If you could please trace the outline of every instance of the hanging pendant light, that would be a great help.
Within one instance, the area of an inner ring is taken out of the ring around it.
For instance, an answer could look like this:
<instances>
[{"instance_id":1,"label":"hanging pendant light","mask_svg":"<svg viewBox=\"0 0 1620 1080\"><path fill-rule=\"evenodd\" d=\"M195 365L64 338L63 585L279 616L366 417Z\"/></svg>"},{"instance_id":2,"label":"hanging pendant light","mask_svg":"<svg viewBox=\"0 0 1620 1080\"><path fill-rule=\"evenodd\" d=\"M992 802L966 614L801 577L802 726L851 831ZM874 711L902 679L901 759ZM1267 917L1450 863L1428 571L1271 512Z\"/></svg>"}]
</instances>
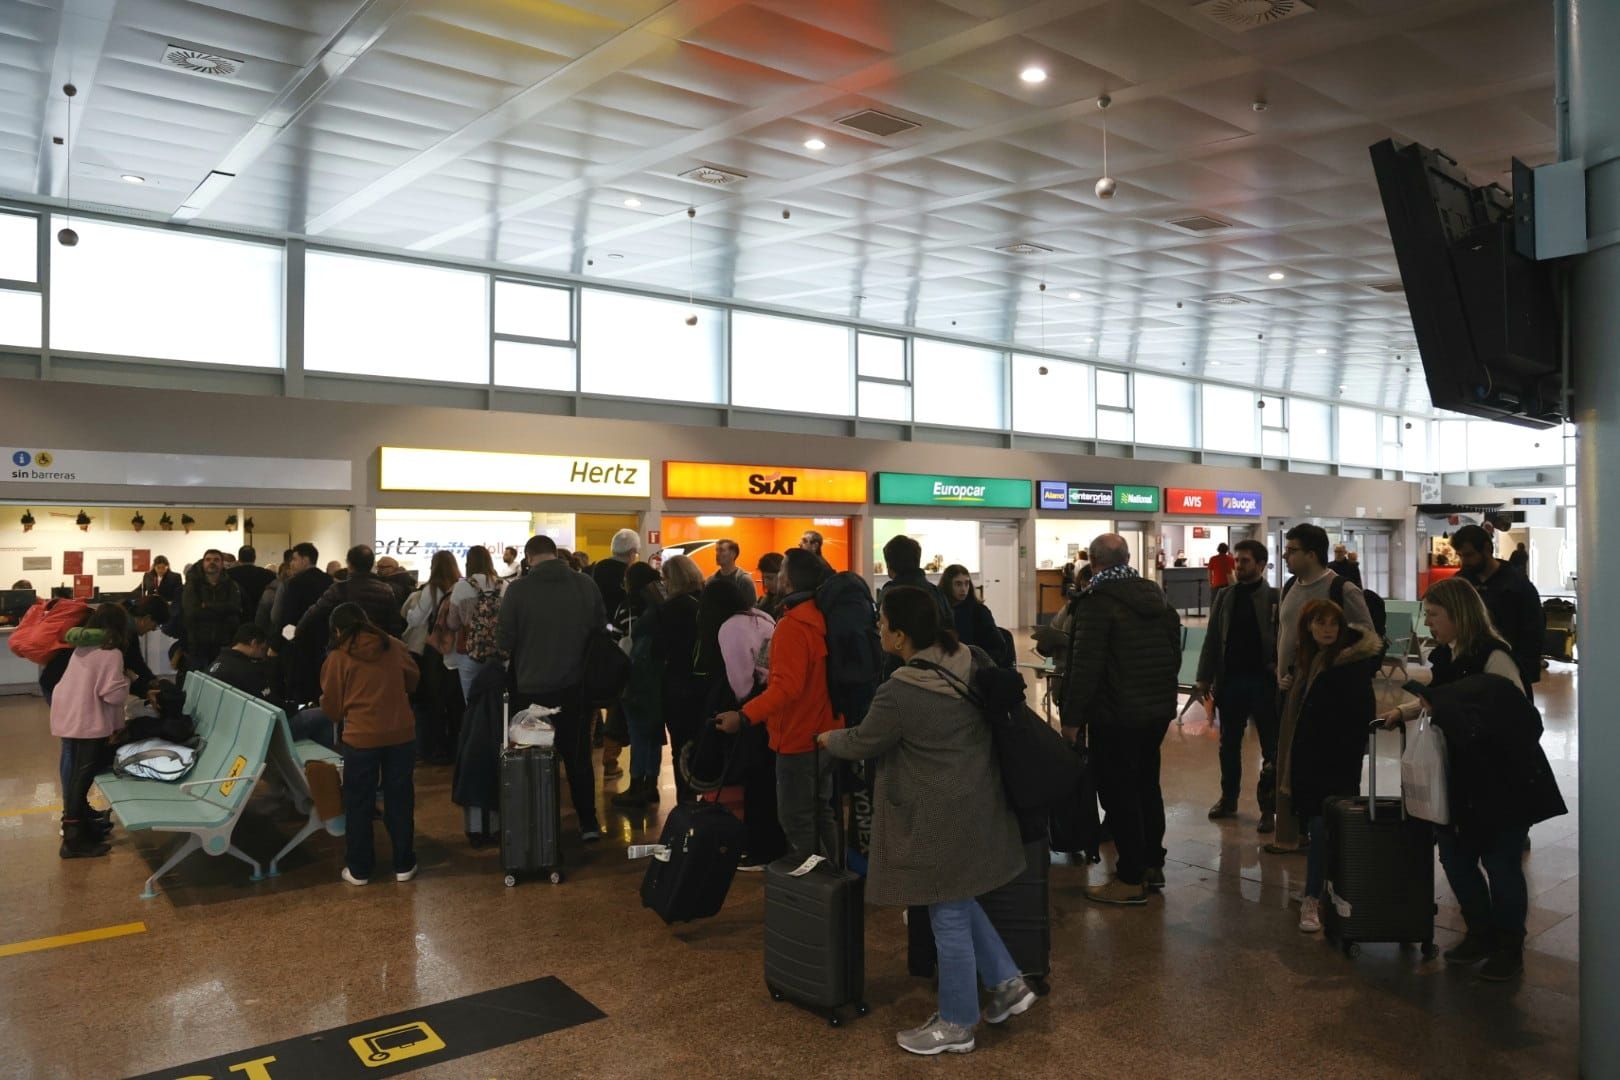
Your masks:
<instances>
[{"instance_id":1,"label":"hanging pendant light","mask_svg":"<svg viewBox=\"0 0 1620 1080\"><path fill-rule=\"evenodd\" d=\"M688 222L688 296L689 312L684 321L687 326L697 326L698 318L693 301L694 263L694 230L695 208L689 207L687 212Z\"/></svg>"},{"instance_id":2,"label":"hanging pendant light","mask_svg":"<svg viewBox=\"0 0 1620 1080\"><path fill-rule=\"evenodd\" d=\"M68 224L58 232L57 237L60 244L65 247L77 246L79 235L71 226L71 177L72 173L71 158L73 146L72 125L73 99L78 92L75 85L69 81L62 88L63 95L68 99L67 110L67 135L64 147L65 191L67 207L65 217Z\"/></svg>"},{"instance_id":3,"label":"hanging pendant light","mask_svg":"<svg viewBox=\"0 0 1620 1080\"><path fill-rule=\"evenodd\" d=\"M1115 194L1117 187L1117 182L1109 175L1107 157L1108 130L1106 116L1106 111L1111 104L1111 97L1104 95L1097 100L1098 109L1103 110L1103 175L1097 182L1095 186L1095 193L1099 199L1111 199Z\"/></svg>"}]
</instances>

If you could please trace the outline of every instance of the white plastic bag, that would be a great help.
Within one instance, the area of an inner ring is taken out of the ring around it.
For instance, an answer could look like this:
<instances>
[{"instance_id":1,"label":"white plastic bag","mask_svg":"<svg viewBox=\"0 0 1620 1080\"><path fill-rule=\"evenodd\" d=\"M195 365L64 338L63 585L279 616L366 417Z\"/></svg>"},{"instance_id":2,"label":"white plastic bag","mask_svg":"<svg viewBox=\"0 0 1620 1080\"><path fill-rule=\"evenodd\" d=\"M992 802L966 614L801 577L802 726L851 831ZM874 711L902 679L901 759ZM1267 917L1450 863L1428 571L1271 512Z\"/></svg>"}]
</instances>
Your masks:
<instances>
[{"instance_id":1,"label":"white plastic bag","mask_svg":"<svg viewBox=\"0 0 1620 1080\"><path fill-rule=\"evenodd\" d=\"M1402 790L1407 812L1410 816L1442 825L1450 824L1446 741L1443 732L1431 724L1426 714L1418 722L1417 728L1408 740L1401 761Z\"/></svg>"},{"instance_id":2,"label":"white plastic bag","mask_svg":"<svg viewBox=\"0 0 1620 1080\"><path fill-rule=\"evenodd\" d=\"M511 719L508 730L508 740L511 745L522 746L550 747L554 745L555 731L547 719L561 712L561 708L545 707L536 705L522 710Z\"/></svg>"}]
</instances>

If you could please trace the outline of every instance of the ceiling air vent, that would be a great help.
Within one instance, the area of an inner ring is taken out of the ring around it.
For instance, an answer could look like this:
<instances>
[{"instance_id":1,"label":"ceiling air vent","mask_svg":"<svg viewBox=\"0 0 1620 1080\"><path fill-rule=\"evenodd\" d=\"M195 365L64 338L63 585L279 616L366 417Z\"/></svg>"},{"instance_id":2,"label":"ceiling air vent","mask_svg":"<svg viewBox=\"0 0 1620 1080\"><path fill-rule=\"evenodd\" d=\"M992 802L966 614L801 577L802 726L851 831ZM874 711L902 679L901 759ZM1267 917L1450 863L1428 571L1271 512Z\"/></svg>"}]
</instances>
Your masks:
<instances>
[{"instance_id":1,"label":"ceiling air vent","mask_svg":"<svg viewBox=\"0 0 1620 1080\"><path fill-rule=\"evenodd\" d=\"M711 187L728 187L746 179L746 175L711 166L699 166L676 175L681 179Z\"/></svg>"},{"instance_id":2,"label":"ceiling air vent","mask_svg":"<svg viewBox=\"0 0 1620 1080\"><path fill-rule=\"evenodd\" d=\"M1400 280L1372 283L1368 287L1379 292L1389 294L1395 294L1404 293L1404 285Z\"/></svg>"},{"instance_id":3,"label":"ceiling air vent","mask_svg":"<svg viewBox=\"0 0 1620 1080\"><path fill-rule=\"evenodd\" d=\"M1231 223L1205 215L1195 215L1187 217L1168 221L1168 225L1188 232L1200 234L1230 228Z\"/></svg>"},{"instance_id":4,"label":"ceiling air vent","mask_svg":"<svg viewBox=\"0 0 1620 1080\"><path fill-rule=\"evenodd\" d=\"M1232 307L1253 304L1257 302L1247 297L1234 294L1218 294L1197 298L1196 302L1208 305Z\"/></svg>"},{"instance_id":5,"label":"ceiling air vent","mask_svg":"<svg viewBox=\"0 0 1620 1080\"><path fill-rule=\"evenodd\" d=\"M917 129L920 125L911 121L875 110L868 109L837 120L838 124L876 136L885 138L908 131Z\"/></svg>"},{"instance_id":6,"label":"ceiling air vent","mask_svg":"<svg viewBox=\"0 0 1620 1080\"><path fill-rule=\"evenodd\" d=\"M1007 254L1025 256L1052 254L1052 249L1026 242L1018 242L995 248L996 250Z\"/></svg>"},{"instance_id":7,"label":"ceiling air vent","mask_svg":"<svg viewBox=\"0 0 1620 1080\"><path fill-rule=\"evenodd\" d=\"M1247 32L1313 12L1314 8L1304 0L1208 0L1193 9L1229 30Z\"/></svg>"},{"instance_id":8,"label":"ceiling air vent","mask_svg":"<svg viewBox=\"0 0 1620 1080\"><path fill-rule=\"evenodd\" d=\"M172 44L167 44L161 58L161 64L201 75L223 78L235 78L244 64L244 60L206 52Z\"/></svg>"}]
</instances>

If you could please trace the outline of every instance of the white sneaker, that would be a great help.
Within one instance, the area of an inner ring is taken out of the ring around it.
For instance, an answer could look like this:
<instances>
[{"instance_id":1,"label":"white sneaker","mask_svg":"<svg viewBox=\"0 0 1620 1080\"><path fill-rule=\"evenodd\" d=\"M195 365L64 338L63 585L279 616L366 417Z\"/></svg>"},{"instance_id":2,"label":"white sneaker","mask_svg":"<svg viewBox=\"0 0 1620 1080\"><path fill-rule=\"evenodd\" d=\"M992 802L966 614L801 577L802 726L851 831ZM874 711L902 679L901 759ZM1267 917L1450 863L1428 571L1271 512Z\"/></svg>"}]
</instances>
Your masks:
<instances>
[{"instance_id":1,"label":"white sneaker","mask_svg":"<svg viewBox=\"0 0 1620 1080\"><path fill-rule=\"evenodd\" d=\"M359 878L353 875L346 865L342 870L340 876L343 881L352 886L364 886L369 883L369 879Z\"/></svg>"},{"instance_id":2,"label":"white sneaker","mask_svg":"<svg viewBox=\"0 0 1620 1080\"><path fill-rule=\"evenodd\" d=\"M395 874L396 882L401 883L411 882L417 875L420 866L413 865L408 871Z\"/></svg>"},{"instance_id":3,"label":"white sneaker","mask_svg":"<svg viewBox=\"0 0 1620 1080\"><path fill-rule=\"evenodd\" d=\"M1320 898L1306 896L1302 899L1300 915L1298 926L1300 931L1306 933L1318 933L1323 929L1320 917Z\"/></svg>"},{"instance_id":4,"label":"white sneaker","mask_svg":"<svg viewBox=\"0 0 1620 1080\"><path fill-rule=\"evenodd\" d=\"M919 1027L898 1033L897 1042L902 1049L921 1056L933 1056L944 1053L970 1053L976 1048L973 1028L949 1024L936 1013L929 1021Z\"/></svg>"}]
</instances>

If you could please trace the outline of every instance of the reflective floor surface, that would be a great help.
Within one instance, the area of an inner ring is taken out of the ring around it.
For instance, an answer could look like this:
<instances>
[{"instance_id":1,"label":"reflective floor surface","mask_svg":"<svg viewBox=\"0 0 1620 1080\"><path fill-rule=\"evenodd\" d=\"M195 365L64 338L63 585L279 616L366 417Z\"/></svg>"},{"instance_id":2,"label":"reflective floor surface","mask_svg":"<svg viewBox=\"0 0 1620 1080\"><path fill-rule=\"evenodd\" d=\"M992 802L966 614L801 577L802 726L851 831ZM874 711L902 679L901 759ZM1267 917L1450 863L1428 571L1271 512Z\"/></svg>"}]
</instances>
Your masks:
<instances>
[{"instance_id":1,"label":"reflective floor surface","mask_svg":"<svg viewBox=\"0 0 1620 1080\"><path fill-rule=\"evenodd\" d=\"M1251 784L1238 819L1213 825L1204 815L1218 793L1216 734L1203 723L1171 728L1163 753L1170 857L1165 894L1142 909L1097 909L1083 898L1086 869L1061 865L1053 870L1054 968L1051 995L1001 1029L981 1030L976 1054L943 1064L909 1058L894 1047L894 1030L924 1021L934 1006L930 984L906 974L904 929L897 910L867 911L868 1016L834 1030L809 1013L769 1000L761 978L761 876L740 874L719 917L671 929L639 905L642 864L625 860L625 845L656 839L659 820L602 810L609 836L586 859L570 834L568 881L503 887L496 851L468 848L445 768L419 768L417 824L422 873L414 883L340 884L340 841L319 835L289 856L278 879L253 884L235 860L195 856L162 884L157 900L138 900L141 884L177 841L118 833L109 858L63 862L56 857L57 751L39 698L0 698L0 1076L83 1079L137 1075L248 1048L552 975L604 1013L604 1018L420 1070L424 1077L910 1076L945 1068L976 1076L1241 1077L1571 1077L1577 1072L1577 907L1575 668L1557 665L1538 688L1548 727L1544 741L1572 813L1536 827L1526 866L1533 896L1525 977L1519 986L1486 984L1397 946L1367 946L1357 961L1298 929L1288 895L1303 884L1304 859L1261 853ZM265 782L238 832L239 847L265 858L296 831L294 817ZM6 956L5 944L140 923L140 932ZM1461 920L1437 870L1440 944L1458 941ZM1249 776L1259 756L1251 734ZM666 767L664 808L673 786Z\"/></svg>"}]
</instances>

